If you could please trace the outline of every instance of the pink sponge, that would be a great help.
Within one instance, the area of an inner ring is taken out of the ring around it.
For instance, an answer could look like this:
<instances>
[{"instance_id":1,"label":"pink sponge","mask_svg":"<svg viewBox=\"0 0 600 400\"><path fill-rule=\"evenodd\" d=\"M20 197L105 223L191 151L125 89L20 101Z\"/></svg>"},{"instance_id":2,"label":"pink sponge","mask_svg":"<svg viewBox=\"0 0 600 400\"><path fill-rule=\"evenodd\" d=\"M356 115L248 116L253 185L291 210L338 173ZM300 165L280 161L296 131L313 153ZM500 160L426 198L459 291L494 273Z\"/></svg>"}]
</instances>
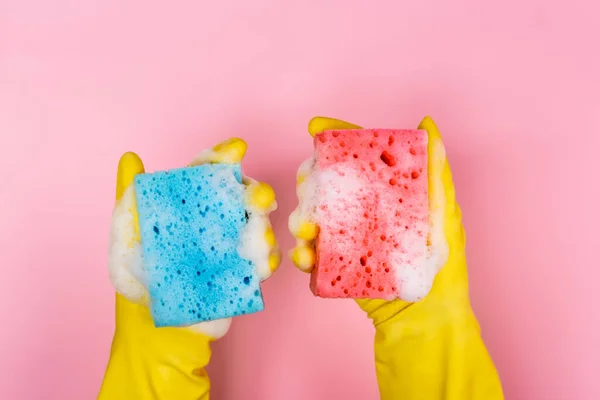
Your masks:
<instances>
[{"instance_id":1,"label":"pink sponge","mask_svg":"<svg viewBox=\"0 0 600 400\"><path fill-rule=\"evenodd\" d=\"M428 236L429 226L427 132L422 130L364 130L325 131L316 135L313 170L314 216L321 230L316 240L316 265L311 276L311 289L315 295L323 297L376 298L409 298L415 301L430 288L414 287L432 280L422 275L430 273L424 268L428 255Z\"/></svg>"}]
</instances>

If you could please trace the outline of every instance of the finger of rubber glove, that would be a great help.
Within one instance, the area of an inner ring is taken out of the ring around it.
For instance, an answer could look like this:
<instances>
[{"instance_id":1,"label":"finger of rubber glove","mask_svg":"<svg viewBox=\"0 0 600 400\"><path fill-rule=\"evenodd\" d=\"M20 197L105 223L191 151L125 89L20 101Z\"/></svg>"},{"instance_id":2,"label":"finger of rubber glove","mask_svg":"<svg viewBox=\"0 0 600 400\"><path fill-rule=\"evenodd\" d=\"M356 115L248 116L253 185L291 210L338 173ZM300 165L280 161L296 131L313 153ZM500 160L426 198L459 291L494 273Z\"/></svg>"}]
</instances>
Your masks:
<instances>
[{"instance_id":1,"label":"finger of rubber glove","mask_svg":"<svg viewBox=\"0 0 600 400\"><path fill-rule=\"evenodd\" d=\"M266 183L257 181L245 175L242 182L247 186L246 195L247 208L251 212L254 223L261 227L262 233L260 238L250 238L256 249L264 249L266 264L256 266L258 274L262 280L268 279L279 267L281 260L281 252L268 216L277 208L276 196L272 187ZM247 143L239 138L231 138L218 144L211 149L201 152L189 165L194 166L206 163L241 163L247 151Z\"/></svg>"},{"instance_id":2,"label":"finger of rubber glove","mask_svg":"<svg viewBox=\"0 0 600 400\"><path fill-rule=\"evenodd\" d=\"M296 267L302 271L309 273L311 272L315 264L315 250L314 243L319 231L318 225L310 221L303 219L299 214L297 209L291 214L289 221L289 230L296 239L296 246L291 250L290 255L292 261ZM298 202L302 202L301 198Z\"/></svg>"},{"instance_id":3,"label":"finger of rubber glove","mask_svg":"<svg viewBox=\"0 0 600 400\"><path fill-rule=\"evenodd\" d=\"M314 137L317 134L327 130L338 130L359 129L363 129L360 126L344 121L337 119L326 117L318 116L313 118L309 121L308 128L309 134Z\"/></svg>"}]
</instances>

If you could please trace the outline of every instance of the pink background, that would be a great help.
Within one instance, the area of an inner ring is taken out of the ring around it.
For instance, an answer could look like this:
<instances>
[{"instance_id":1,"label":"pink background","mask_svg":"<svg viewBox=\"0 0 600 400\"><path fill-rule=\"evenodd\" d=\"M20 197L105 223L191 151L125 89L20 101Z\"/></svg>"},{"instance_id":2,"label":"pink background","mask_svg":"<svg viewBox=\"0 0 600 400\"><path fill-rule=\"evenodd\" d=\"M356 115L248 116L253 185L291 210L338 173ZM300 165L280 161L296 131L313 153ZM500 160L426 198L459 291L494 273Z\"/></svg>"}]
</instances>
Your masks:
<instances>
[{"instance_id":1,"label":"pink background","mask_svg":"<svg viewBox=\"0 0 600 400\"><path fill-rule=\"evenodd\" d=\"M226 1L216 2L184 1L60 0L54 1L6 0L0 1L0 167L4 172L0 193L0 322L0 396L4 399L94 399L103 375L113 331L113 294L106 272L106 250L117 160L123 151L136 150L152 170L182 165L203 148L229 136L241 135L250 143L245 171L274 185L281 203L273 222L285 250L293 245L285 223L295 204L294 177L297 166L309 153L312 145L305 126L312 115L322 114L346 118L369 127L415 127L426 113L434 116L445 138L467 227L472 299L486 341L499 370L508 399L545 400L599 399L600 317L597 310L599 223L600 69L598 6L595 1L379 1ZM310 296L307 278L285 261L277 275L263 285L268 311L236 319L229 335L216 345L211 369L215 400L377 399L378 395L372 361L372 326L352 301L321 301Z\"/></svg>"}]
</instances>

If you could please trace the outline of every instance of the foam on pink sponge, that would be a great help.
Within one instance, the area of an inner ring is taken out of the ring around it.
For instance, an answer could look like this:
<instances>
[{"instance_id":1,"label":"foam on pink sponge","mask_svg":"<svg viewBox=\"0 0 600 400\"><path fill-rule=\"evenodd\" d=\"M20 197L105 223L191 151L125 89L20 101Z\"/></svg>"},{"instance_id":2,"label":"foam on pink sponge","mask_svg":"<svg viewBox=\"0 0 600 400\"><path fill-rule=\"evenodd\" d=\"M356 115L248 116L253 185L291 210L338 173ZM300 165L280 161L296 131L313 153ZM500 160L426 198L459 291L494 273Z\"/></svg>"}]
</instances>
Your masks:
<instances>
[{"instance_id":1,"label":"foam on pink sponge","mask_svg":"<svg viewBox=\"0 0 600 400\"><path fill-rule=\"evenodd\" d=\"M432 256L428 191L428 175L427 132L422 130L361 130L326 131L315 135L315 154L309 163L310 173L299 193L301 204L299 211L301 217L317 223L320 229L316 242L316 264L311 275L310 287L315 295L323 297L376 298L392 299L401 298L410 301L419 300L429 292L433 279L439 268L439 258Z\"/></svg>"}]
</instances>

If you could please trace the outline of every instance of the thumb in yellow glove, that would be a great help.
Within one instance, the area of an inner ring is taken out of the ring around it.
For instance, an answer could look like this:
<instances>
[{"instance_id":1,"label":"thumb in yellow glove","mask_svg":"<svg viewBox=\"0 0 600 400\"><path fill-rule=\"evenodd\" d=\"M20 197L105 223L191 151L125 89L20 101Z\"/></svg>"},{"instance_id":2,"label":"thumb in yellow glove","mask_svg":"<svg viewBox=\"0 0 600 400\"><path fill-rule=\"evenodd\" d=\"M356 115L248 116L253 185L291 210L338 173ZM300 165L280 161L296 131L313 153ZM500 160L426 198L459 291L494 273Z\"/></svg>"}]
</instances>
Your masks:
<instances>
[{"instance_id":1,"label":"thumb in yellow glove","mask_svg":"<svg viewBox=\"0 0 600 400\"><path fill-rule=\"evenodd\" d=\"M374 348L376 369L381 399L424 400L494 400L503 398L502 388L496 370L481 338L479 325L471 309L468 293L468 279L465 254L465 235L461 220L461 212L455 200L455 191L450 170L439 131L431 118L426 117L418 127L428 132L428 160L430 213L434 208L443 210L443 232L449 249L447 262L436 277L430 292L423 300L413 303L396 300L391 301L362 299L356 301L372 320L376 329ZM318 234L318 227L310 221L295 221L289 225L298 243L291 255L293 261L299 269L310 273L315 263L314 240ZM309 124L309 133L313 135L326 130L361 129L356 125L331 118L315 117ZM298 185L305 179L306 170L300 167L298 178Z\"/></svg>"},{"instance_id":2,"label":"thumb in yellow glove","mask_svg":"<svg viewBox=\"0 0 600 400\"><path fill-rule=\"evenodd\" d=\"M116 204L111 229L111 241L109 253L109 261L111 280L116 289L116 327L109 361L98 399L105 400L209 400L210 382L205 370L211 355L210 343L226 334L232 319L206 322L183 328L155 328L148 306L148 292L135 273L141 262L139 227L133 185L134 176L144 172L144 167L139 157L133 153L126 153L121 159L118 166ZM190 165L196 165L207 162L241 162L246 152L246 143L240 139L231 139L219 144L209 151L202 152ZM269 185L244 177L244 183L248 185L247 200L256 209L261 209L267 214L276 207L274 192ZM264 238L271 250L269 265L271 274L277 269L280 261L280 252L271 227L268 223Z\"/></svg>"}]
</instances>

